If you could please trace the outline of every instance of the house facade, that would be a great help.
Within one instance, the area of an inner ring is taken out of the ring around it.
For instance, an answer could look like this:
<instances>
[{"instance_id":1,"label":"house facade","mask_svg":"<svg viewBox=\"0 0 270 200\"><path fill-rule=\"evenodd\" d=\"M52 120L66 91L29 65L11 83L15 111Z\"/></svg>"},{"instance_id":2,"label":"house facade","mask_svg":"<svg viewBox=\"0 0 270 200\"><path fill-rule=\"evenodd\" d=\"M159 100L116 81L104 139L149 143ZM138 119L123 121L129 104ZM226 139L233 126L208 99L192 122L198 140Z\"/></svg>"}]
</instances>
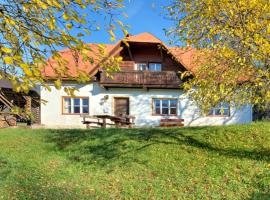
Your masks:
<instances>
[{"instance_id":1,"label":"house facade","mask_svg":"<svg viewBox=\"0 0 270 200\"><path fill-rule=\"evenodd\" d=\"M79 84L70 80L65 80L60 90L55 89L52 81L54 76L53 63L45 68L44 72L48 79L48 84L51 88L51 92L44 88L40 88L40 98L48 103L41 105L41 124L50 127L72 128L86 127L82 123L82 115L112 115L116 116L124 114L134 116L135 118L135 126L159 126L161 119L184 119L184 126L219 125L248 123L252 121L252 107L247 105L240 108L236 108L227 104L222 104L218 107L213 109L208 115L202 115L199 109L195 104L181 88L183 83L178 74L187 70L194 71L195 65L191 62L194 55L194 49L186 50L174 47L168 47L162 43L159 39L149 33L144 33L127 37L128 47L121 40L114 45L106 45L106 50L110 56L120 56L124 59L121 64L121 71L112 73L110 77L99 67L98 63L84 63L79 59L78 66L85 70L93 80L85 84ZM76 97L68 97L64 90L65 87L75 87L77 90ZM74 73L75 64L71 59L68 66L70 74ZM62 56L69 58L71 53L67 50L62 52Z\"/></svg>"}]
</instances>

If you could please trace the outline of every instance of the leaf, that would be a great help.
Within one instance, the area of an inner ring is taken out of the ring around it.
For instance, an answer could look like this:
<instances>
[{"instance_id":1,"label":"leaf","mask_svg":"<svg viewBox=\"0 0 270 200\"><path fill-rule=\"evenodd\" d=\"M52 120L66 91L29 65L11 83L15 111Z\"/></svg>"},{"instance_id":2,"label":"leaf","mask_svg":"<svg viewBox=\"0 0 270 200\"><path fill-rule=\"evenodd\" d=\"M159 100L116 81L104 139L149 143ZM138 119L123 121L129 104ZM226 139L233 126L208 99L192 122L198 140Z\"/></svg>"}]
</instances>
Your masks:
<instances>
[{"instance_id":1,"label":"leaf","mask_svg":"<svg viewBox=\"0 0 270 200\"><path fill-rule=\"evenodd\" d=\"M47 7L46 3L45 3L40 0L35 1L37 2L38 6L39 6L43 9L45 10L48 9L48 5Z\"/></svg>"},{"instance_id":2,"label":"leaf","mask_svg":"<svg viewBox=\"0 0 270 200\"><path fill-rule=\"evenodd\" d=\"M66 13L64 13L62 17L63 17L63 19L67 21L68 20L70 19L69 15Z\"/></svg>"},{"instance_id":3,"label":"leaf","mask_svg":"<svg viewBox=\"0 0 270 200\"><path fill-rule=\"evenodd\" d=\"M125 13L124 12L122 13L125 18L126 18L130 17Z\"/></svg>"},{"instance_id":4,"label":"leaf","mask_svg":"<svg viewBox=\"0 0 270 200\"><path fill-rule=\"evenodd\" d=\"M109 31L108 31L111 37L110 39L111 41L115 41L116 40L114 32L110 29Z\"/></svg>"},{"instance_id":5,"label":"leaf","mask_svg":"<svg viewBox=\"0 0 270 200\"><path fill-rule=\"evenodd\" d=\"M5 59L4 60L5 64L13 64L13 58L8 56L3 58Z\"/></svg>"},{"instance_id":6,"label":"leaf","mask_svg":"<svg viewBox=\"0 0 270 200\"><path fill-rule=\"evenodd\" d=\"M62 83L60 79L56 79L58 80L54 81L55 88L58 90L60 90L62 85Z\"/></svg>"},{"instance_id":7,"label":"leaf","mask_svg":"<svg viewBox=\"0 0 270 200\"><path fill-rule=\"evenodd\" d=\"M16 24L15 20L14 20L10 18L6 18L5 20L7 24L14 26L16 25Z\"/></svg>"},{"instance_id":8,"label":"leaf","mask_svg":"<svg viewBox=\"0 0 270 200\"><path fill-rule=\"evenodd\" d=\"M89 35L92 33L87 29L83 29L86 34Z\"/></svg>"},{"instance_id":9,"label":"leaf","mask_svg":"<svg viewBox=\"0 0 270 200\"><path fill-rule=\"evenodd\" d=\"M122 28L124 25L120 20L116 20L116 21Z\"/></svg>"},{"instance_id":10,"label":"leaf","mask_svg":"<svg viewBox=\"0 0 270 200\"><path fill-rule=\"evenodd\" d=\"M54 30L55 29L55 25L54 21L50 21L48 24L48 28L51 30Z\"/></svg>"},{"instance_id":11,"label":"leaf","mask_svg":"<svg viewBox=\"0 0 270 200\"><path fill-rule=\"evenodd\" d=\"M128 35L128 31L125 29L123 28L121 29L125 37L126 36Z\"/></svg>"},{"instance_id":12,"label":"leaf","mask_svg":"<svg viewBox=\"0 0 270 200\"><path fill-rule=\"evenodd\" d=\"M78 32L77 37L83 37L85 35L81 33L79 33Z\"/></svg>"},{"instance_id":13,"label":"leaf","mask_svg":"<svg viewBox=\"0 0 270 200\"><path fill-rule=\"evenodd\" d=\"M33 74L31 70L30 71L30 66L28 64L24 63L23 63L19 65L21 66L21 67L27 77L31 77Z\"/></svg>"},{"instance_id":14,"label":"leaf","mask_svg":"<svg viewBox=\"0 0 270 200\"><path fill-rule=\"evenodd\" d=\"M2 47L1 50L6 53L11 53L12 51L13 50L7 47Z\"/></svg>"},{"instance_id":15,"label":"leaf","mask_svg":"<svg viewBox=\"0 0 270 200\"><path fill-rule=\"evenodd\" d=\"M66 23L66 27L69 31L70 30L73 28L73 25L69 23L67 25Z\"/></svg>"}]
</instances>

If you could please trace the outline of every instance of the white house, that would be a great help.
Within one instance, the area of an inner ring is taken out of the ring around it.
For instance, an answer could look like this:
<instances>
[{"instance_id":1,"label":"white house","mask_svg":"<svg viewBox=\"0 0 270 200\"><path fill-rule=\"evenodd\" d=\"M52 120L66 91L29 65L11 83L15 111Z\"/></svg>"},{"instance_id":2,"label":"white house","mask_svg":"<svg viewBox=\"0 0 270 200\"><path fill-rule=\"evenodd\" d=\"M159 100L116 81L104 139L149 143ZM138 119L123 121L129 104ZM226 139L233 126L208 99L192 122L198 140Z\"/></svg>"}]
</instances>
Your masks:
<instances>
[{"instance_id":1,"label":"white house","mask_svg":"<svg viewBox=\"0 0 270 200\"><path fill-rule=\"evenodd\" d=\"M182 82L178 76L178 72L188 70L192 71L195 67L190 64L194 51L184 51L179 48L166 47L159 39L149 33L143 33L138 35L128 36L129 49L121 40L114 45L106 45L106 50L110 56L120 56L124 59L121 65L121 71L112 74L112 78L105 75L100 68L98 62L94 63L84 63L80 57L78 61L78 67L89 73L89 76L93 77L91 81L86 84L79 84L74 81L67 79L60 90L54 89L53 80L55 77L54 60L49 60L50 64L45 68L44 73L47 77L51 92L44 88L40 89L40 98L48 102L41 105L41 124L47 127L59 127L64 128L85 127L82 122L81 114L90 115L112 115L127 114L135 117L135 126L159 126L161 119L184 119L184 126L219 125L248 123L252 121L252 107L248 105L237 109L226 104L221 105L213 110L210 114L206 116L201 114L200 110L195 105L180 88ZM69 50L61 51L61 55L69 60L68 68L71 76L76 74L76 65ZM77 88L76 97L72 98L67 95L64 90L65 87L73 87ZM94 49L96 45L90 44Z\"/></svg>"}]
</instances>

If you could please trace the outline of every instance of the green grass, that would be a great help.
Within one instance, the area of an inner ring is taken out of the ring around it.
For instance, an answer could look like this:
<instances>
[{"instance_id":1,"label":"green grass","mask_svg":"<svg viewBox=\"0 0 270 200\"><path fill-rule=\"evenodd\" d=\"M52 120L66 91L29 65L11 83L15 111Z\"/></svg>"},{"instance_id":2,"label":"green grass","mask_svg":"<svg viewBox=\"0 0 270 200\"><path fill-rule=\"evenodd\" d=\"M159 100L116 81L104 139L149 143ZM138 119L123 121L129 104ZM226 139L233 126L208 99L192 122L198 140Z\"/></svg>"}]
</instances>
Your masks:
<instances>
[{"instance_id":1,"label":"green grass","mask_svg":"<svg viewBox=\"0 0 270 200\"><path fill-rule=\"evenodd\" d=\"M270 123L264 122L249 125L235 126L157 129L106 129L84 130L41 130L19 129L0 129L0 199L121 199L238 199L270 199Z\"/></svg>"}]
</instances>

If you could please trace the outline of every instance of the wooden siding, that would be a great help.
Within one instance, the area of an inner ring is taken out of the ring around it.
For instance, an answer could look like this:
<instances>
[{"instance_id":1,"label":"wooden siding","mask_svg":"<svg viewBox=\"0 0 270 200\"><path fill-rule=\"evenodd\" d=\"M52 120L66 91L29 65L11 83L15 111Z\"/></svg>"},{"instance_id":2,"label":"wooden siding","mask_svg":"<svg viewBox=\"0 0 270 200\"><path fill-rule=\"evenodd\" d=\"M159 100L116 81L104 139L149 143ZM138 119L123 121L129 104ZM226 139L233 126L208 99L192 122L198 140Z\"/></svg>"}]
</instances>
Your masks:
<instances>
[{"instance_id":1,"label":"wooden siding","mask_svg":"<svg viewBox=\"0 0 270 200\"><path fill-rule=\"evenodd\" d=\"M151 71L120 71L122 72L113 73L112 72L111 77L106 76L106 74L102 73L101 76L100 84L105 87L134 87L141 88L139 87L148 88L179 88L182 82L176 72L170 71L163 71L159 72Z\"/></svg>"},{"instance_id":2,"label":"wooden siding","mask_svg":"<svg viewBox=\"0 0 270 200\"><path fill-rule=\"evenodd\" d=\"M134 70L135 62L133 61L123 61L120 65L121 70L124 71L129 71Z\"/></svg>"},{"instance_id":3,"label":"wooden siding","mask_svg":"<svg viewBox=\"0 0 270 200\"><path fill-rule=\"evenodd\" d=\"M183 66L175 61L165 50L160 48L158 44L144 43L130 43L129 48L124 45L122 50L119 54L123 59L120 65L121 72L113 73L112 72L111 77L107 77L104 73L101 73L100 80L100 84L105 87L121 87L128 88L126 87L147 88L171 88L175 89L179 88L182 82L177 74L178 72L183 71ZM145 63L149 65L149 63L160 63L162 66L162 71L135 71L135 63Z\"/></svg>"},{"instance_id":4,"label":"wooden siding","mask_svg":"<svg viewBox=\"0 0 270 200\"><path fill-rule=\"evenodd\" d=\"M120 66L122 71L134 70L134 67L135 63L161 63L162 65L162 71L176 71L174 72L183 71L184 67L175 61L165 50L161 50L159 46L156 44L130 44L129 50L127 47L123 48L123 49L119 55L123 58L123 61Z\"/></svg>"}]
</instances>

